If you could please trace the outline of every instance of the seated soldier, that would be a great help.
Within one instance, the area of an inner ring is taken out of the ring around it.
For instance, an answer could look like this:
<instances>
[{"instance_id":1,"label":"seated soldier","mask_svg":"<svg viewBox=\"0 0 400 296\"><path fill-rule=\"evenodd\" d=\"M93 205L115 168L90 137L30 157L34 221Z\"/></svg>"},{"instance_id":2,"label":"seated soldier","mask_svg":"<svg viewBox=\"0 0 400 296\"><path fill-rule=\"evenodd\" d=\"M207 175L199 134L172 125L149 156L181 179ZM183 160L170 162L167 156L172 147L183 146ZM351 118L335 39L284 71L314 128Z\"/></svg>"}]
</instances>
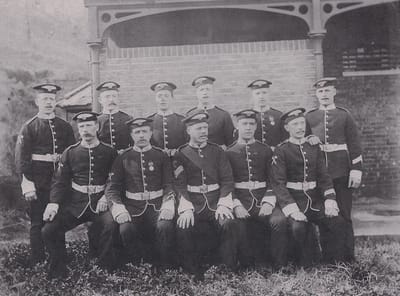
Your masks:
<instances>
[{"instance_id":1,"label":"seated soldier","mask_svg":"<svg viewBox=\"0 0 400 296\"><path fill-rule=\"evenodd\" d=\"M131 130L131 136L134 142L134 146L126 150L117 157L112 167L111 173L106 190L106 197L112 201L111 211L113 218L119 225L119 230L123 246L128 256L124 262L131 261L137 263L145 256L144 252L147 247L151 249L148 254L153 258L149 258L155 269L170 267L172 247L175 229L173 219L175 211L173 185L173 174L170 159L166 152L151 145L150 141L152 134L152 120L147 118L137 118L126 122Z\"/></svg>"},{"instance_id":2,"label":"seated soldier","mask_svg":"<svg viewBox=\"0 0 400 296\"><path fill-rule=\"evenodd\" d=\"M50 202L43 213L43 220L47 222L42 231L43 238L50 254L50 261L49 278L67 276L65 245L64 237L66 232L85 222L91 221L93 232L92 240L96 235L96 243L99 247L98 260L100 266L110 270L114 268L113 246L112 235L113 231L111 215L107 212L107 201L104 195L105 184L110 170L117 153L113 148L99 141L97 135L99 127L96 114L92 112L80 112L73 118L77 123L78 130L82 140L66 149L62 155L50 192Z\"/></svg>"},{"instance_id":3,"label":"seated soldier","mask_svg":"<svg viewBox=\"0 0 400 296\"><path fill-rule=\"evenodd\" d=\"M202 258L206 255L218 254L220 259L225 266L231 269L236 269L236 242L238 230L238 225L234 218L232 211L232 202L233 180L232 171L228 160L223 150L218 145L207 142L208 136L208 114L202 111L189 115L185 120L190 138L189 143L182 146L177 152L174 160L175 166L176 188L179 195L178 218L177 222L178 226L177 234L178 238L178 244L182 251L182 263L185 271L195 275L195 279L201 280L203 276Z\"/></svg>"},{"instance_id":4,"label":"seated soldier","mask_svg":"<svg viewBox=\"0 0 400 296\"><path fill-rule=\"evenodd\" d=\"M281 116L284 126L290 136L288 140L277 147L274 153L272 164L272 180L273 188L283 212L288 219L301 266L310 266L313 258L310 257L305 239L309 230L308 223L310 222L318 225L327 235L321 243L325 262L334 263L343 260L344 240L343 226L344 221L342 217L338 215L339 211L333 186L332 181L327 171L322 151L318 145L311 146L304 137L306 125L303 108L297 108Z\"/></svg>"},{"instance_id":5,"label":"seated soldier","mask_svg":"<svg viewBox=\"0 0 400 296\"><path fill-rule=\"evenodd\" d=\"M242 237L240 242L241 256L245 261L245 265L254 263L254 259L258 261L265 261L269 255L266 249L270 244L271 254L270 259L272 259L274 267L278 269L287 264L287 246L288 242L287 223L286 219L281 210L276 204L276 198L270 186L270 168L272 157L272 150L268 145L255 140L255 131L257 127L257 112L253 110L244 110L234 115L237 120L238 140L227 149L226 153L232 167L235 184L234 197L233 202L235 215L244 226L246 235Z\"/></svg>"}]
</instances>

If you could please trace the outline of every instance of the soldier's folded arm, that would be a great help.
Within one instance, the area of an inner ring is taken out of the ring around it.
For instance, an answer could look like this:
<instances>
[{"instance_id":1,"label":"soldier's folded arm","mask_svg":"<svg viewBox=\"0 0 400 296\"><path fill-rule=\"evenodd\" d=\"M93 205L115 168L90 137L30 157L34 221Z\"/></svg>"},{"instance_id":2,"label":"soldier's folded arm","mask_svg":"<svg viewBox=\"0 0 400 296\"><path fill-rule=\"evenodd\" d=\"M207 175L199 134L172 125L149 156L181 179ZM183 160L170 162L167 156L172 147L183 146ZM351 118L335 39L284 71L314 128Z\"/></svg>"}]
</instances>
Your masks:
<instances>
[{"instance_id":1,"label":"soldier's folded arm","mask_svg":"<svg viewBox=\"0 0 400 296\"><path fill-rule=\"evenodd\" d=\"M218 173L220 184L220 197L217 206L223 206L227 208L232 211L233 209L233 202L232 193L234 190L234 183L232 169L228 159L225 152L221 148L219 152L218 163Z\"/></svg>"},{"instance_id":2,"label":"soldier's folded arm","mask_svg":"<svg viewBox=\"0 0 400 296\"><path fill-rule=\"evenodd\" d=\"M162 164L163 170L163 200L161 208L161 211L166 210L172 211L174 214L175 210L175 202L176 204L174 189L174 182L172 166L171 162L167 153L163 152L163 166Z\"/></svg>"},{"instance_id":3,"label":"soldier's folded arm","mask_svg":"<svg viewBox=\"0 0 400 296\"><path fill-rule=\"evenodd\" d=\"M349 187L353 187L356 188L360 185L362 177L362 150L360 136L356 123L354 119L349 112L347 112L345 133L346 141L348 148L350 160L350 174Z\"/></svg>"},{"instance_id":4,"label":"soldier's folded arm","mask_svg":"<svg viewBox=\"0 0 400 296\"><path fill-rule=\"evenodd\" d=\"M194 211L194 205L189 201L187 187L187 180L184 167L184 160L182 153L178 150L174 157L174 183L178 196L177 195L178 209L178 214L180 215L184 212L188 210Z\"/></svg>"},{"instance_id":5,"label":"soldier's folded arm","mask_svg":"<svg viewBox=\"0 0 400 296\"><path fill-rule=\"evenodd\" d=\"M277 200L285 216L288 217L292 214L296 212L301 212L295 201L288 190L286 186L287 181L286 166L285 155L281 148L277 147L274 152L271 168L271 183L273 190L277 196Z\"/></svg>"}]
</instances>

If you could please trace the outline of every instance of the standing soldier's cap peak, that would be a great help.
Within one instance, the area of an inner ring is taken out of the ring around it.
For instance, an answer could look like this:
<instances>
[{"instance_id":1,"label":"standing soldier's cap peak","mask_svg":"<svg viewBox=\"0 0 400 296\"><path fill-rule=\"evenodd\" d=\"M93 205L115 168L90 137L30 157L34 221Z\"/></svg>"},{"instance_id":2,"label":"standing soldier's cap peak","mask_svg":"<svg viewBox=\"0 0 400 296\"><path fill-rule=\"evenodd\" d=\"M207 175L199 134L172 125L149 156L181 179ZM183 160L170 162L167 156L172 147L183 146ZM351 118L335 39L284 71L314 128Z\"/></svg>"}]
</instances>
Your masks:
<instances>
[{"instance_id":1,"label":"standing soldier's cap peak","mask_svg":"<svg viewBox=\"0 0 400 296\"><path fill-rule=\"evenodd\" d=\"M300 117L304 117L304 114L306 110L303 108L295 108L285 113L280 117L282 122L285 124L286 124L291 121L295 119Z\"/></svg>"},{"instance_id":2,"label":"standing soldier's cap peak","mask_svg":"<svg viewBox=\"0 0 400 296\"><path fill-rule=\"evenodd\" d=\"M188 126L192 126L191 125L203 122L208 122L209 116L207 112L200 110L202 111L193 112L189 112L186 116L182 121L184 123Z\"/></svg>"},{"instance_id":3,"label":"standing soldier's cap peak","mask_svg":"<svg viewBox=\"0 0 400 296\"><path fill-rule=\"evenodd\" d=\"M200 87L198 86L208 84L212 84L217 80L214 77L208 76L202 76L195 78L192 82L192 86L196 87Z\"/></svg>"},{"instance_id":4,"label":"standing soldier's cap peak","mask_svg":"<svg viewBox=\"0 0 400 296\"><path fill-rule=\"evenodd\" d=\"M135 118L130 120L126 122L126 126L127 125L132 129L141 127L150 126L151 128L153 120L149 118L143 118L139 117L141 118Z\"/></svg>"},{"instance_id":5,"label":"standing soldier's cap peak","mask_svg":"<svg viewBox=\"0 0 400 296\"><path fill-rule=\"evenodd\" d=\"M32 88L40 93L46 93L55 94L62 89L61 88L61 87L55 84L49 83L43 83L45 84L41 84L33 86Z\"/></svg>"},{"instance_id":6,"label":"standing soldier's cap peak","mask_svg":"<svg viewBox=\"0 0 400 296\"><path fill-rule=\"evenodd\" d=\"M269 88L271 84L273 83L267 80L261 79L257 79L250 83L247 87L251 89Z\"/></svg>"},{"instance_id":7,"label":"standing soldier's cap peak","mask_svg":"<svg viewBox=\"0 0 400 296\"><path fill-rule=\"evenodd\" d=\"M150 88L155 92L157 92L163 90L170 90L168 91L172 92L178 87L174 84L170 82L156 82L158 83L154 83Z\"/></svg>"},{"instance_id":8,"label":"standing soldier's cap peak","mask_svg":"<svg viewBox=\"0 0 400 296\"><path fill-rule=\"evenodd\" d=\"M250 109L246 109L241 111L240 111L234 114L233 114L237 120L244 119L256 119L256 116L258 112L254 110Z\"/></svg>"},{"instance_id":9,"label":"standing soldier's cap peak","mask_svg":"<svg viewBox=\"0 0 400 296\"><path fill-rule=\"evenodd\" d=\"M102 92L102 91L113 90L117 90L121 87L120 86L118 83L111 81L106 81L97 86L96 90Z\"/></svg>"},{"instance_id":10,"label":"standing soldier's cap peak","mask_svg":"<svg viewBox=\"0 0 400 296\"><path fill-rule=\"evenodd\" d=\"M334 77L326 77L318 80L313 86L318 89L318 88L329 87L327 86L332 86L336 87L337 83L337 79Z\"/></svg>"},{"instance_id":11,"label":"standing soldier's cap peak","mask_svg":"<svg viewBox=\"0 0 400 296\"><path fill-rule=\"evenodd\" d=\"M88 111L83 111L81 112L80 112L73 117L73 120L77 122L77 123L91 121L97 121L97 116L98 118L99 114L94 112Z\"/></svg>"}]
</instances>

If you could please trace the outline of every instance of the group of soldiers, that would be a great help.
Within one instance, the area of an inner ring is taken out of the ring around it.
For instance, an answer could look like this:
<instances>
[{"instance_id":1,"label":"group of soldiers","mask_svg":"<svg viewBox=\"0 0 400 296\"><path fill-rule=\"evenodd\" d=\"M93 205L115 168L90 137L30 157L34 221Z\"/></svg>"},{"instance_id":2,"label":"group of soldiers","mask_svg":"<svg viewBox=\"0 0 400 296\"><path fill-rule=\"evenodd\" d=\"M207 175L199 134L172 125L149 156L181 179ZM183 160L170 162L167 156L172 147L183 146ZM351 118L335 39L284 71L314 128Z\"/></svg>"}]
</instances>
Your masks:
<instances>
[{"instance_id":1,"label":"group of soldiers","mask_svg":"<svg viewBox=\"0 0 400 296\"><path fill-rule=\"evenodd\" d=\"M16 164L21 177L22 196L29 202L31 223L30 236L32 264L46 260L45 249L49 251L49 277L64 277L68 274L65 240L66 232L85 222L91 222L88 231L90 255L96 258L99 266L111 271L127 262L138 263L147 258L157 269L181 266L187 272L201 278L204 272L205 260L224 264L228 269L235 270L240 266L251 267L263 261L256 251L257 247L266 248L272 266L277 269L285 267L291 259L301 266L310 266L313 261L309 237L318 224L322 260L329 263L354 261L354 236L351 218L352 190L360 186L362 161L360 139L355 122L348 110L335 106L336 78L323 78L314 84L320 107L306 113L304 108L296 108L284 114L269 106L270 81L260 79L248 84L253 107L233 114L236 125L228 112L216 106L214 100L214 77L200 76L192 82L199 104L183 116L173 111L175 85L169 81L152 84L158 111L149 117L133 118L119 109L119 85L111 81L105 82L97 87L103 114L80 112L74 116L80 139L76 141L71 124L55 116L56 94L62 88L48 83L35 86L38 114L24 124L18 137L16 148Z\"/></svg>"}]
</instances>

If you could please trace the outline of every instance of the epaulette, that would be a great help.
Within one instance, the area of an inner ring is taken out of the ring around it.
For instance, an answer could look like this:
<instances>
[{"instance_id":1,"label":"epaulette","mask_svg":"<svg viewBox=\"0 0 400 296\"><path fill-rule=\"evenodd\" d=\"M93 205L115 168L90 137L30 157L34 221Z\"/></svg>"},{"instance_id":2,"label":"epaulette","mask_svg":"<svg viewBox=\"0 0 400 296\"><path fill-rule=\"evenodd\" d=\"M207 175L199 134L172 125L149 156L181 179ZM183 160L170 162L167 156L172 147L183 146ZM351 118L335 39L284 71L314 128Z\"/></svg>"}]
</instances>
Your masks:
<instances>
[{"instance_id":1,"label":"epaulette","mask_svg":"<svg viewBox=\"0 0 400 296\"><path fill-rule=\"evenodd\" d=\"M306 112L306 114L319 110L319 108L317 107L314 108Z\"/></svg>"},{"instance_id":2,"label":"epaulette","mask_svg":"<svg viewBox=\"0 0 400 296\"><path fill-rule=\"evenodd\" d=\"M237 144L237 140L236 139L233 143L228 146L227 147L228 150L230 148Z\"/></svg>"},{"instance_id":3,"label":"epaulette","mask_svg":"<svg viewBox=\"0 0 400 296\"><path fill-rule=\"evenodd\" d=\"M227 111L217 106L215 106L215 108L221 111L228 113Z\"/></svg>"},{"instance_id":4,"label":"epaulette","mask_svg":"<svg viewBox=\"0 0 400 296\"><path fill-rule=\"evenodd\" d=\"M283 141L276 146L278 147L283 146L285 144L289 143L289 140L287 139Z\"/></svg>"},{"instance_id":5,"label":"epaulette","mask_svg":"<svg viewBox=\"0 0 400 296\"><path fill-rule=\"evenodd\" d=\"M256 139L255 142L261 144L266 147L271 148L268 144L264 143L263 143L260 141Z\"/></svg>"},{"instance_id":6,"label":"epaulette","mask_svg":"<svg viewBox=\"0 0 400 296\"><path fill-rule=\"evenodd\" d=\"M82 140L78 141L75 143L67 147L64 151L65 152L72 149L73 148L74 148L80 145L81 141Z\"/></svg>"},{"instance_id":7,"label":"epaulette","mask_svg":"<svg viewBox=\"0 0 400 296\"><path fill-rule=\"evenodd\" d=\"M104 145L113 149L115 148L110 144L100 141L100 143Z\"/></svg>"},{"instance_id":8,"label":"epaulette","mask_svg":"<svg viewBox=\"0 0 400 296\"><path fill-rule=\"evenodd\" d=\"M121 154L118 155L122 155L133 149L133 147L127 147L129 148L125 148L121 153Z\"/></svg>"},{"instance_id":9,"label":"epaulette","mask_svg":"<svg viewBox=\"0 0 400 296\"><path fill-rule=\"evenodd\" d=\"M186 143L182 145L177 148L178 152L179 151L189 145L189 143Z\"/></svg>"},{"instance_id":10,"label":"epaulette","mask_svg":"<svg viewBox=\"0 0 400 296\"><path fill-rule=\"evenodd\" d=\"M152 148L153 148L158 151L163 152L164 152L164 150L160 148L153 145L152 144Z\"/></svg>"},{"instance_id":11,"label":"epaulette","mask_svg":"<svg viewBox=\"0 0 400 296\"><path fill-rule=\"evenodd\" d=\"M177 113L173 113L177 115L176 116L183 119L184 117L185 119L185 116L181 114Z\"/></svg>"},{"instance_id":12,"label":"epaulette","mask_svg":"<svg viewBox=\"0 0 400 296\"><path fill-rule=\"evenodd\" d=\"M185 113L188 113L192 111L197 109L197 107L195 107L190 109Z\"/></svg>"},{"instance_id":13,"label":"epaulette","mask_svg":"<svg viewBox=\"0 0 400 296\"><path fill-rule=\"evenodd\" d=\"M37 115L34 116L25 122L23 125L28 125L37 118Z\"/></svg>"},{"instance_id":14,"label":"epaulette","mask_svg":"<svg viewBox=\"0 0 400 296\"><path fill-rule=\"evenodd\" d=\"M154 117L157 113L154 113L150 115L145 118L150 118Z\"/></svg>"},{"instance_id":15,"label":"epaulette","mask_svg":"<svg viewBox=\"0 0 400 296\"><path fill-rule=\"evenodd\" d=\"M133 117L131 116L130 115L123 111L119 110L118 112L119 112L130 117Z\"/></svg>"},{"instance_id":16,"label":"epaulette","mask_svg":"<svg viewBox=\"0 0 400 296\"><path fill-rule=\"evenodd\" d=\"M337 109L340 109L346 111L347 113L351 113L350 112L349 110L345 108L340 106L336 106Z\"/></svg>"},{"instance_id":17,"label":"epaulette","mask_svg":"<svg viewBox=\"0 0 400 296\"><path fill-rule=\"evenodd\" d=\"M282 114L282 111L279 110L274 108L270 107L270 109L279 113Z\"/></svg>"},{"instance_id":18,"label":"epaulette","mask_svg":"<svg viewBox=\"0 0 400 296\"><path fill-rule=\"evenodd\" d=\"M212 146L215 146L219 147L221 146L213 142L207 141L207 145L208 144Z\"/></svg>"}]
</instances>

